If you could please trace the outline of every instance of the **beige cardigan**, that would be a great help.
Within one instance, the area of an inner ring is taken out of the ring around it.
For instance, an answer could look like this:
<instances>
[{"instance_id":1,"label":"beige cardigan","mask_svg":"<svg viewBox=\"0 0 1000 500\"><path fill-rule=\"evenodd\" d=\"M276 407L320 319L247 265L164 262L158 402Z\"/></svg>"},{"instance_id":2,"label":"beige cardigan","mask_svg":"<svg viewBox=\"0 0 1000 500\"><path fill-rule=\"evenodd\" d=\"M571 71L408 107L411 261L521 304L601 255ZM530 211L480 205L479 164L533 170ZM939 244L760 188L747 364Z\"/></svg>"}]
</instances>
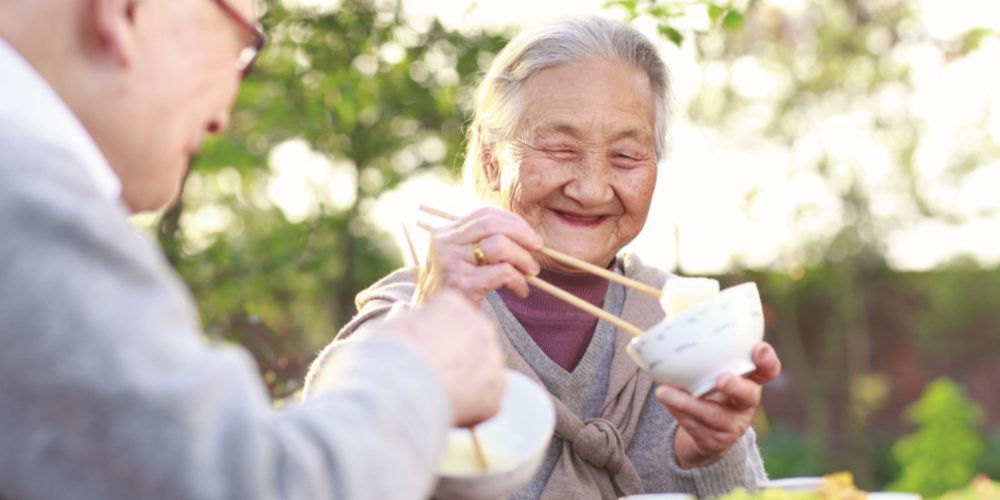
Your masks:
<instances>
[{"instance_id":1,"label":"beige cardigan","mask_svg":"<svg viewBox=\"0 0 1000 500\"><path fill-rule=\"evenodd\" d=\"M578 416L569 407L580 407L579 402L552 397L557 410L556 436L535 485L515 498L571 498L575 500L609 498L645 492L685 491L700 496L716 496L738 486L754 489L767 478L750 430L718 463L699 469L686 470L679 467L673 454L673 436L677 431L676 421L650 396L654 385L649 375L638 368L623 349L632 337L600 321L594 339L606 331L604 362L588 379L606 385L602 402L594 408L595 414ZM396 271L357 296L358 313L338 334L339 341L369 327L375 320L396 308L408 307L415 289L413 268ZM508 366L552 388L548 372L554 365L531 354L539 352L522 344L533 343L494 292L482 304L483 313L497 322L505 334L502 341ZM604 308L644 330L663 320L664 315L657 299L611 284ZM669 275L661 270L644 265L633 255L625 254L619 260L618 272L657 288L661 287ZM639 430L648 437L636 442Z\"/></svg>"}]
</instances>

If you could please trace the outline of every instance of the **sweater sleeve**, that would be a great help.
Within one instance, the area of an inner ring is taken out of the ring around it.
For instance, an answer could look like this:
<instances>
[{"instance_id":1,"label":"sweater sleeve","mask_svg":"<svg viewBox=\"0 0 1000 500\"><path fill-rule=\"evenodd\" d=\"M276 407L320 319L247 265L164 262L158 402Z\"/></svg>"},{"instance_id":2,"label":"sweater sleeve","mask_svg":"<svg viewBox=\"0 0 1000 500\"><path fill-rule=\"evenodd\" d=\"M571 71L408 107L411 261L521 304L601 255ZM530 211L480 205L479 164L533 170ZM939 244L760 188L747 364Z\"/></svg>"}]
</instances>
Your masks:
<instances>
[{"instance_id":1,"label":"sweater sleeve","mask_svg":"<svg viewBox=\"0 0 1000 500\"><path fill-rule=\"evenodd\" d=\"M745 434L717 461L707 466L693 469L683 469L673 455L667 464L669 474L675 478L682 491L694 493L698 498L710 498L722 495L737 487L742 487L755 492L767 479L762 460L756 445L756 435L752 428L748 428ZM672 450L676 434L679 429L679 425L675 419L669 426L667 440Z\"/></svg>"},{"instance_id":2,"label":"sweater sleeve","mask_svg":"<svg viewBox=\"0 0 1000 500\"><path fill-rule=\"evenodd\" d=\"M251 358L239 347L211 348L203 341L189 297L156 249L129 227L122 209L75 187L40 179L36 169L16 170L0 163L0 430L0 498L142 499L425 499L432 486L434 467L452 419L444 387L431 366L413 348L389 335L375 335L337 350L319 370L321 382L308 400L279 410L273 408Z\"/></svg>"},{"instance_id":3,"label":"sweater sleeve","mask_svg":"<svg viewBox=\"0 0 1000 500\"><path fill-rule=\"evenodd\" d=\"M367 337L367 333L378 331L380 322L410 309L410 300L416 288L412 280L413 268L404 268L392 273L374 284L356 297L357 314L339 331L335 339L321 351L310 367L306 376L303 393L307 399L314 391L315 381L330 357L348 339L362 339Z\"/></svg>"}]
</instances>

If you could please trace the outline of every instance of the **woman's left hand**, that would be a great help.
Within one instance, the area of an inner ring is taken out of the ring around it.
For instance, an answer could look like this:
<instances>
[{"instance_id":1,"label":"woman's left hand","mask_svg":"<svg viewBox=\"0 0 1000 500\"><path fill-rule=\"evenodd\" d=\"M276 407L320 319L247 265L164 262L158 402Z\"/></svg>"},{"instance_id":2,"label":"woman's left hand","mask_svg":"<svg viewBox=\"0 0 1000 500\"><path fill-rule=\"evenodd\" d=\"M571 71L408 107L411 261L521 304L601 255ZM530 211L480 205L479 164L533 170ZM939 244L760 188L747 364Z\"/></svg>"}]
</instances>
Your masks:
<instances>
[{"instance_id":1,"label":"woman's left hand","mask_svg":"<svg viewBox=\"0 0 1000 500\"><path fill-rule=\"evenodd\" d=\"M681 467L686 469L710 465L722 457L746 432L761 400L762 385L774 380L781 372L781 363L774 349L765 341L754 347L753 359L758 369L744 377L731 374L722 375L716 380L715 392L701 399L696 399L684 390L668 385L661 385L655 392L656 397L678 421L679 426L674 445L676 457Z\"/></svg>"}]
</instances>

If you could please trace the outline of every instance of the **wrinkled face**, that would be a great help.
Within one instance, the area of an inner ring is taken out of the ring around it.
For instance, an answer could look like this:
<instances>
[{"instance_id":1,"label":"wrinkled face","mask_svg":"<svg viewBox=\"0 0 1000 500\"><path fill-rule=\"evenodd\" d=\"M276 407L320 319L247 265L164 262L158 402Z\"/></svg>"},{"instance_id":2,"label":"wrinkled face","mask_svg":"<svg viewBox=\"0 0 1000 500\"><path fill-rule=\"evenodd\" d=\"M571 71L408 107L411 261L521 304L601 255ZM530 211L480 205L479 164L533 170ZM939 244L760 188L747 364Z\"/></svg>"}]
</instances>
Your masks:
<instances>
[{"instance_id":1,"label":"wrinkled face","mask_svg":"<svg viewBox=\"0 0 1000 500\"><path fill-rule=\"evenodd\" d=\"M506 208L524 217L543 237L547 246L600 266L607 266L622 247L635 238L645 224L657 175L654 132L655 100L649 80L644 72L618 62L604 59L589 59L546 69L526 80L519 139L499 145L492 167L487 166L487 176ZM570 271L556 262L541 260L544 267Z\"/></svg>"},{"instance_id":2,"label":"wrinkled face","mask_svg":"<svg viewBox=\"0 0 1000 500\"><path fill-rule=\"evenodd\" d=\"M228 115L241 79L236 62L250 35L212 0L148 0L137 2L134 12L135 55L128 69L122 91L129 98L131 114L121 126L129 132L117 131L124 137L108 156L122 179L123 197L133 211L156 209L175 200L190 162L207 134L222 131L228 124ZM253 19L252 0L226 0L248 19Z\"/></svg>"}]
</instances>

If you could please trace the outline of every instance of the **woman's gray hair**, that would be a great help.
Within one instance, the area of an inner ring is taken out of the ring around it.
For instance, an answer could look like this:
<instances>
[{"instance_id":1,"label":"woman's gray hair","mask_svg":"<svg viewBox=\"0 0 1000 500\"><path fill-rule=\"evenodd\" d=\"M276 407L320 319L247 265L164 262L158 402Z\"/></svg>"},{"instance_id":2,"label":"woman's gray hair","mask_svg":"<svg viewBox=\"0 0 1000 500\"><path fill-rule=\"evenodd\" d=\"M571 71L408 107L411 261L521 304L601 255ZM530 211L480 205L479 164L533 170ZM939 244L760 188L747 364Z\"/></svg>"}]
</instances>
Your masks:
<instances>
[{"instance_id":1,"label":"woman's gray hair","mask_svg":"<svg viewBox=\"0 0 1000 500\"><path fill-rule=\"evenodd\" d=\"M648 75L655 101L654 128L656 155L658 161L664 157L666 148L666 128L671 109L669 73L652 42L637 30L625 23L594 16L564 19L523 32L510 41L497 56L478 88L472 120L469 127L464 170L464 181L481 196L488 196L490 191L484 174L482 153L484 146L493 150L498 142L515 138L520 124L523 85L531 76L546 68L596 57L619 61L643 71Z\"/></svg>"}]
</instances>

